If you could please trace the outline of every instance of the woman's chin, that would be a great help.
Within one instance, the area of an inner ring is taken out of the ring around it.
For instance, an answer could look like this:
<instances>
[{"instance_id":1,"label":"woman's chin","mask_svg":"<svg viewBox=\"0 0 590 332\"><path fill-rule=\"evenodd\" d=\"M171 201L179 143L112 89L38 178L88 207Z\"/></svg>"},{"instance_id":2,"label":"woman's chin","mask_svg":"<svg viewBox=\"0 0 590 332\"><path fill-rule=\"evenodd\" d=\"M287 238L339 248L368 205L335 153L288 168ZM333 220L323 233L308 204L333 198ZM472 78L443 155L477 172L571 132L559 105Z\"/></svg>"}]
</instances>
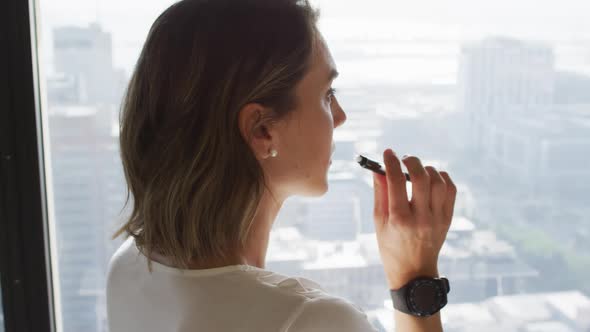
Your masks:
<instances>
[{"instance_id":1,"label":"woman's chin","mask_svg":"<svg viewBox=\"0 0 590 332\"><path fill-rule=\"evenodd\" d=\"M322 196L327 193L329 186L328 178L328 174L326 173L323 178L323 179L320 180L315 191L315 195L313 196Z\"/></svg>"},{"instance_id":2,"label":"woman's chin","mask_svg":"<svg viewBox=\"0 0 590 332\"><path fill-rule=\"evenodd\" d=\"M316 197L323 196L328 191L329 183L328 179L329 167L324 169L322 172L318 172L318 174L314 177L308 178L307 182L299 194L300 195L308 197Z\"/></svg>"},{"instance_id":3,"label":"woman's chin","mask_svg":"<svg viewBox=\"0 0 590 332\"><path fill-rule=\"evenodd\" d=\"M315 182L309 185L309 186L303 195L303 196L312 197L319 197L325 195L328 190L328 185L327 174L325 174L322 179L319 179Z\"/></svg>"}]
</instances>

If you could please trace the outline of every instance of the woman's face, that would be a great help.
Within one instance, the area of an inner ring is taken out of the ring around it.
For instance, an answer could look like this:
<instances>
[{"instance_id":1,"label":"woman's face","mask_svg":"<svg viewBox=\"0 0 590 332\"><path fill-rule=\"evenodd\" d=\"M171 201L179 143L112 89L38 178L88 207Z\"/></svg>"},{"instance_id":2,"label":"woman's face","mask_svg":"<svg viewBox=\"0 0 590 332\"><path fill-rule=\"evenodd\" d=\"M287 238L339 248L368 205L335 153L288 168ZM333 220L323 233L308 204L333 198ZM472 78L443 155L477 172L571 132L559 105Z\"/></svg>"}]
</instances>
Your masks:
<instances>
[{"instance_id":1,"label":"woman's face","mask_svg":"<svg viewBox=\"0 0 590 332\"><path fill-rule=\"evenodd\" d=\"M276 134L273 140L273 146L279 154L274 158L266 158L262 164L265 174L269 180L274 192L285 198L292 195L317 196L324 194L328 188L327 174L331 163L331 156L333 152L333 130L346 121L346 116L337 99L331 92L332 82L337 73L334 61L324 40L320 35L316 42L312 56L310 69L296 87L296 95L298 102L298 106L286 120L279 122L273 130Z\"/></svg>"}]
</instances>

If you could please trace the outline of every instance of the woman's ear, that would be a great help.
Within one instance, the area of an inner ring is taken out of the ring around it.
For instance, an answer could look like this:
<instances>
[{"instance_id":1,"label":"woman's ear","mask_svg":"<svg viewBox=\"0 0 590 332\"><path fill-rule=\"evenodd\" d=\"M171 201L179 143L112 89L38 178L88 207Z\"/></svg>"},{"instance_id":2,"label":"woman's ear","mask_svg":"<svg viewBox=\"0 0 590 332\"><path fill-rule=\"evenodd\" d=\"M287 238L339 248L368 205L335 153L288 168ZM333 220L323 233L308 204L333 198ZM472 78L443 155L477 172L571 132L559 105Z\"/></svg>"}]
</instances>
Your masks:
<instances>
[{"instance_id":1,"label":"woman's ear","mask_svg":"<svg viewBox=\"0 0 590 332\"><path fill-rule=\"evenodd\" d=\"M252 150L258 160L267 159L270 155L270 149L277 149L276 142L277 138L272 127L272 123L267 120L271 110L257 103L248 103L239 111L238 118L239 128L242 136Z\"/></svg>"}]
</instances>

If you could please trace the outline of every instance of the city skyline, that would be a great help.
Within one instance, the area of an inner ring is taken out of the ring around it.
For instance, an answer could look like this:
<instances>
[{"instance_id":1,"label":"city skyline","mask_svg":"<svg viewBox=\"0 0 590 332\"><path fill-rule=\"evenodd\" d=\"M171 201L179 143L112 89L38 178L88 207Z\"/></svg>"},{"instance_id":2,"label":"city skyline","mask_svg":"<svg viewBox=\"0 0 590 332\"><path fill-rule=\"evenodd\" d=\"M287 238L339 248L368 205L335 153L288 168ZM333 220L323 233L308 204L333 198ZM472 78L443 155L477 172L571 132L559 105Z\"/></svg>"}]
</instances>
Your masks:
<instances>
[{"instance_id":1,"label":"city skyline","mask_svg":"<svg viewBox=\"0 0 590 332\"><path fill-rule=\"evenodd\" d=\"M460 287L475 289L474 305L492 296L501 296L503 292L528 292L527 280L539 274L526 264L507 267L502 264L522 261L521 251L497 224L506 217L501 213L526 214L507 203L497 202L497 190L468 167L475 165L485 173L494 171L465 151L466 141L484 145L496 138L504 140L520 128L531 128L525 134L534 132L534 123L515 128L506 126L500 121L481 128L477 133L487 137L479 140L465 139L464 134L477 123L493 120L489 116L472 122L461 117L471 112L478 116L488 109L485 100L501 97L492 92L480 101L470 102L468 110L460 109L453 100L457 96L461 105L462 80L455 78L456 84L446 76L459 74L461 47L468 44L459 42L446 53L443 46L444 63L455 63L443 69L436 80L407 79L389 80L386 73L372 76L378 66L370 67L378 58L392 58L378 65L399 61L419 66L423 62L405 62L391 55L391 44L376 49L361 40L329 39L339 70L349 77L339 93L350 119L336 136L338 151L368 151L371 155L395 141L402 151L410 151L449 168L457 177L462 193L458 206L456 218L461 220L462 229L449 238L449 244L442 263L447 272L473 269ZM109 255L117 244L106 240L122 203L123 176L117 170L116 131L111 126L116 125L116 97L105 95L91 85L99 75L120 70L116 61L108 61L118 47L105 43L93 53L105 64L100 71L84 71L86 63L76 64L70 60L86 53L74 43L71 50L54 52L55 68L62 68L46 78L49 96L50 131L55 139L53 160L56 198L58 234L66 234L59 252L62 296L69 298L64 305L69 310L95 308L90 317L65 312L63 318L73 326L96 326L96 331L105 332L104 298L100 287ZM301 243L297 248L304 251L297 256L280 259L280 246L269 247L269 266L275 265L278 271L292 272L301 271L311 278L322 281L336 292L367 305L367 311L379 311L387 294L383 277L374 248L358 246L372 237L370 174L354 165L344 154L337 156L330 174L331 193L318 200L292 198L275 225L284 227L290 242ZM86 40L90 43L116 33L99 26L68 26L51 28L63 43L50 43L58 48L67 40ZM403 56L404 60L414 58L435 62L422 71L424 77L438 65L436 41L430 41L435 46L425 46ZM488 66L495 68L502 65L486 63L474 65L474 82L491 82L487 87L504 86L502 78L486 76ZM340 268L326 263L328 258L333 265L337 253L347 251L349 255L343 259L357 259L357 265L343 274L339 284L334 279ZM524 279L513 280L500 285L497 277L472 277L491 272L496 265L505 269L495 273L521 273ZM75 174L77 169L87 171L96 165L105 165L103 182L87 175L82 182ZM81 215L100 208L95 205L102 201L109 210L84 226L77 224ZM565 106L554 107L553 98L541 99L529 107L546 112L561 111ZM75 237L84 234L88 227L98 227L96 241L82 243ZM516 109L515 114L524 113L509 99L501 95L503 111ZM347 293L346 283L359 277L366 283ZM91 190L86 197L75 194L81 182ZM526 76L549 70L555 73L561 66L538 69L532 68ZM472 261L458 259L470 251L481 250ZM585 86L586 82L568 77L563 78L570 84ZM585 103L571 105L584 118ZM358 84L352 84L353 73L365 73ZM302 249L310 244L318 253L311 256ZM320 248L333 252L322 263ZM77 265L67 263L69 259L79 259L82 254L85 261ZM538 173L529 178L530 184L548 173ZM485 49L487 38L481 38L475 46ZM408 140L416 131L422 134L422 140ZM513 67L500 67L509 75L515 71ZM494 206L506 206L506 211L494 212ZM373 252L372 256L358 256L362 250ZM344 218L330 219L336 213L345 213ZM568 328L575 328L576 318L566 324ZM329 232L335 225L339 225L340 233ZM97 150L85 151L85 144L90 144ZM346 198L347 209L337 210ZM523 184L522 188L527 195L531 189ZM523 227L532 227L532 223L524 220ZM84 254L77 253L82 246L86 246ZM556 45L545 45L553 52ZM433 116L437 121L423 121ZM91 138L90 143L85 143L82 138ZM354 51L356 42L361 53ZM465 298L470 294L456 292ZM561 62L556 51L556 64Z\"/></svg>"}]
</instances>

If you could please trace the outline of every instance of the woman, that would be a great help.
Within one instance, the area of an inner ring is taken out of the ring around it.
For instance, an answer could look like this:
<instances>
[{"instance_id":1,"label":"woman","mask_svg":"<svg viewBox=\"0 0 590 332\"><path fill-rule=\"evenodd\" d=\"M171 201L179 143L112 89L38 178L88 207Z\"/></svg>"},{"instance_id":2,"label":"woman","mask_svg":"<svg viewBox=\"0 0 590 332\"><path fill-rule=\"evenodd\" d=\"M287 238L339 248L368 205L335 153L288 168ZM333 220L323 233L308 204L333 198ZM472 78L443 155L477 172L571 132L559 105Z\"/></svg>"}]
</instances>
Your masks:
<instances>
[{"instance_id":1,"label":"woman","mask_svg":"<svg viewBox=\"0 0 590 332\"><path fill-rule=\"evenodd\" d=\"M331 83L337 74L336 67L326 44L316 26L318 14L305 0L183 0L173 5L161 14L151 28L128 87L122 110L120 139L122 160L129 189L134 198L131 217L115 236L125 233L128 238L111 259L107 287L107 303L110 332L155 331L374 331L364 312L347 300L326 294L319 284L305 278L284 276L264 269L269 232L283 202L291 195L320 196L328 190L327 174L333 147L333 130L345 121L346 116L333 93ZM450 225L456 190L447 173L423 166L418 158L410 156L403 159L412 178L413 198L408 202L400 159L389 149L383 153L388 176L374 175L375 193L374 218L381 257L390 289L398 289L417 276L438 277L437 257ZM441 331L440 314L421 318L395 311L397 331Z\"/></svg>"}]
</instances>

